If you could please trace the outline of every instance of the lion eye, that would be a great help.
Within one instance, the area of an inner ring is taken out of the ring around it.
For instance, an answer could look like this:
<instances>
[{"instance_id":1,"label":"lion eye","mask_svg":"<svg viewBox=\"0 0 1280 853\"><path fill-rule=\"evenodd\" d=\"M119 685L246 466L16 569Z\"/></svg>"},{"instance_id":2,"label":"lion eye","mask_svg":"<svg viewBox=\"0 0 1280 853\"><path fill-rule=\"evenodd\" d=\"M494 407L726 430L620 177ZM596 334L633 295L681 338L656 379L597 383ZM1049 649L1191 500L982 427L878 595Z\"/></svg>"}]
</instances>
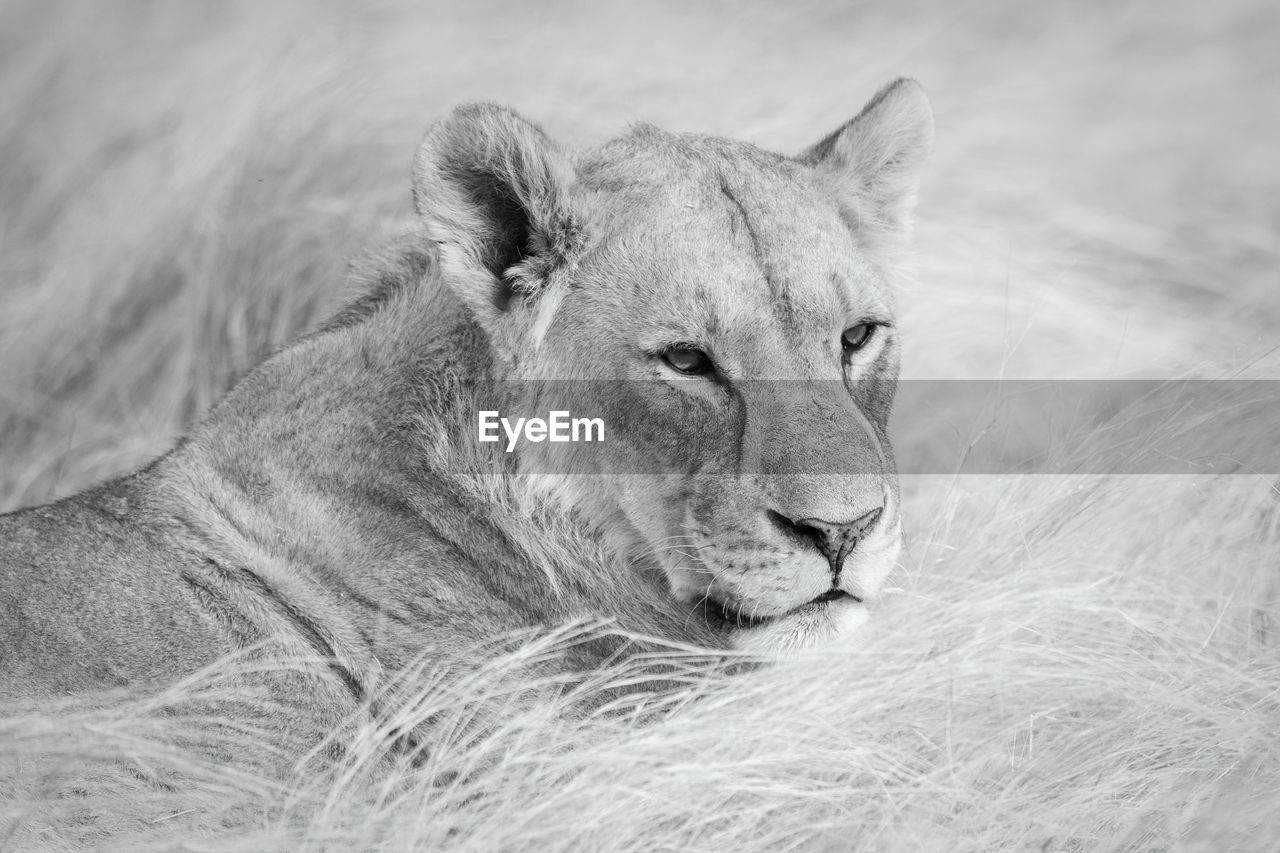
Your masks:
<instances>
[{"instance_id":1,"label":"lion eye","mask_svg":"<svg viewBox=\"0 0 1280 853\"><path fill-rule=\"evenodd\" d=\"M844 351L849 352L860 350L868 343L872 336L874 329L874 324L868 323L860 323L847 329L843 332L841 340Z\"/></svg>"},{"instance_id":2,"label":"lion eye","mask_svg":"<svg viewBox=\"0 0 1280 853\"><path fill-rule=\"evenodd\" d=\"M666 363L678 372L690 375L703 375L711 372L713 367L710 357L700 349L681 346L668 349L662 353L662 357Z\"/></svg>"}]
</instances>

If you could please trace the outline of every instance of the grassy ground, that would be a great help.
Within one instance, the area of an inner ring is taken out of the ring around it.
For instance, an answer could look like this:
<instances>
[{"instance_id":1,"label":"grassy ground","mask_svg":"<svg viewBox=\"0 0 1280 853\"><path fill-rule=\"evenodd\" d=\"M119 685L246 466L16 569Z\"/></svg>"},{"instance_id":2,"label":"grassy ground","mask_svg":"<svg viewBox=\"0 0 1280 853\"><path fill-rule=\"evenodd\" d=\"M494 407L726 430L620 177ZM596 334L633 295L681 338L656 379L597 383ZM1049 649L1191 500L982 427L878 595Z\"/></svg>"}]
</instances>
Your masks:
<instances>
[{"instance_id":1,"label":"grassy ground","mask_svg":"<svg viewBox=\"0 0 1280 853\"><path fill-rule=\"evenodd\" d=\"M127 470L162 451L241 371L340 304L345 263L408 221L408 161L425 125L458 101L481 98L510 103L568 142L594 142L636 120L745 138L795 151L853 114L882 81L904 73L921 78L935 102L939 145L921 200L918 272L901 299L909 378L1277 377L1280 318L1279 11L1272 2L1164 3L559 3L89 3L4 0L0 15L0 510L47 500ZM213 849L376 847L578 849L1269 849L1278 831L1280 705L1280 507L1273 475L1129 477L1104 469L1088 476L919 476L905 483L910 540L894 597L855 649L718 686L659 725L558 720L543 709L512 710L510 726L481 742L444 741L432 775L376 765L375 732L349 764L281 786L162 745L175 732L246 738L163 709L173 695L130 707L0 720L0 847L92 841L131 850L192 839ZM926 427L927 412L898 411L899 456L928 455L957 442ZM477 680L440 692L438 712L463 718L482 687ZM1275 428L1239 413L1224 415L1220 431L1265 443ZM1175 416L1130 421L1156 433L1178 429Z\"/></svg>"}]
</instances>

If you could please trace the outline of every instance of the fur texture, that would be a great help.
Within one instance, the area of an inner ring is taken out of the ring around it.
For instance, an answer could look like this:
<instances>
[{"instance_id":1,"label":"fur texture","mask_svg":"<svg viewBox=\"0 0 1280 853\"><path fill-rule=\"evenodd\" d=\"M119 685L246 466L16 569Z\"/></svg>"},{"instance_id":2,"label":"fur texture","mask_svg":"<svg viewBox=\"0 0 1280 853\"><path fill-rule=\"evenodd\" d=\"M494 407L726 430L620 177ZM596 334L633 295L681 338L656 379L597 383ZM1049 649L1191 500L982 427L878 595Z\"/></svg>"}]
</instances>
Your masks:
<instances>
[{"instance_id":1,"label":"fur texture","mask_svg":"<svg viewBox=\"0 0 1280 853\"><path fill-rule=\"evenodd\" d=\"M612 618L622 630L709 649L730 645L800 647L857 623L898 555L898 491L886 430L897 361L889 294L837 209L913 194L902 173L915 172L930 113L917 85L903 81L889 87L808 166L725 140L675 136L647 127L573 163L539 129L509 110L484 104L460 108L429 132L416 159L414 194L426 233L380 271L376 290L250 372L170 453L141 472L60 503L0 517L2 696L24 698L115 688L152 688L229 654L253 649L266 664L315 656L321 663L308 698L326 724L364 706L415 661L474 666L474 648L504 634L586 618ZM486 454L472 433L485 399L509 411L531 403L554 407L540 381L569 379L571 406L602 415L608 437L592 465L537 478L531 454ZM577 565L537 559L550 548L523 541L502 507L524 522L541 512L579 519L563 535L611 547L614 556ZM855 519L870 520L827 558L788 519ZM717 354L717 376L685 377L665 364L664 352L677 343ZM598 642L577 647L571 665L587 670L617 654L616 644ZM781 376L819 388L802 394L750 392L750 381ZM856 354L840 351L840 330L871 318L875 334ZM628 467L674 455L675 471L661 478ZM620 381L596 383L602 361ZM865 470L853 476L840 468L848 455ZM849 159L837 151L877 149Z\"/></svg>"}]
</instances>

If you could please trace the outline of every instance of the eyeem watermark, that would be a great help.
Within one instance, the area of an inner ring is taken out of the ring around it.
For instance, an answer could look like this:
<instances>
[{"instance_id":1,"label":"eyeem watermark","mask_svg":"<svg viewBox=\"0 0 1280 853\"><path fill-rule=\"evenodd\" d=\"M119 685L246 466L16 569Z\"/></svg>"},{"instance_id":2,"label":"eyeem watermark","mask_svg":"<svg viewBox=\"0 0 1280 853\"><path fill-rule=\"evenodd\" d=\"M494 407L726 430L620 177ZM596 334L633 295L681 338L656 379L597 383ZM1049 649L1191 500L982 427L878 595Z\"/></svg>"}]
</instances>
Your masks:
<instances>
[{"instance_id":1,"label":"eyeem watermark","mask_svg":"<svg viewBox=\"0 0 1280 853\"><path fill-rule=\"evenodd\" d=\"M560 410L549 411L548 418L516 418L514 422L500 415L497 410L483 410L478 412L478 441L483 442L499 442L505 433L507 441L505 452L511 453L521 439L536 443L544 441L558 442L604 441L604 421L600 418L573 418L568 411Z\"/></svg>"}]
</instances>

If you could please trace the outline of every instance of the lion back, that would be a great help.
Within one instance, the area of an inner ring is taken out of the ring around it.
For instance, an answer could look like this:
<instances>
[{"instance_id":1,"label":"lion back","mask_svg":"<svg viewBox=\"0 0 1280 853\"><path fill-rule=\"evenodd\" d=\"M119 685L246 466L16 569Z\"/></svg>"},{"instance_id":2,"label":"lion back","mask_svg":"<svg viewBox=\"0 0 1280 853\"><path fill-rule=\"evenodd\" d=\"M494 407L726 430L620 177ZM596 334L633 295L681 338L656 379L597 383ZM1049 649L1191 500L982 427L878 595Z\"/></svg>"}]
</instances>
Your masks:
<instances>
[{"instance_id":1,"label":"lion back","mask_svg":"<svg viewBox=\"0 0 1280 853\"><path fill-rule=\"evenodd\" d=\"M144 486L146 471L53 504L0 516L0 699L72 693L105 688L158 684L196 669L230 650L224 634L208 612L192 605L193 590L179 579L184 558L147 503Z\"/></svg>"}]
</instances>

